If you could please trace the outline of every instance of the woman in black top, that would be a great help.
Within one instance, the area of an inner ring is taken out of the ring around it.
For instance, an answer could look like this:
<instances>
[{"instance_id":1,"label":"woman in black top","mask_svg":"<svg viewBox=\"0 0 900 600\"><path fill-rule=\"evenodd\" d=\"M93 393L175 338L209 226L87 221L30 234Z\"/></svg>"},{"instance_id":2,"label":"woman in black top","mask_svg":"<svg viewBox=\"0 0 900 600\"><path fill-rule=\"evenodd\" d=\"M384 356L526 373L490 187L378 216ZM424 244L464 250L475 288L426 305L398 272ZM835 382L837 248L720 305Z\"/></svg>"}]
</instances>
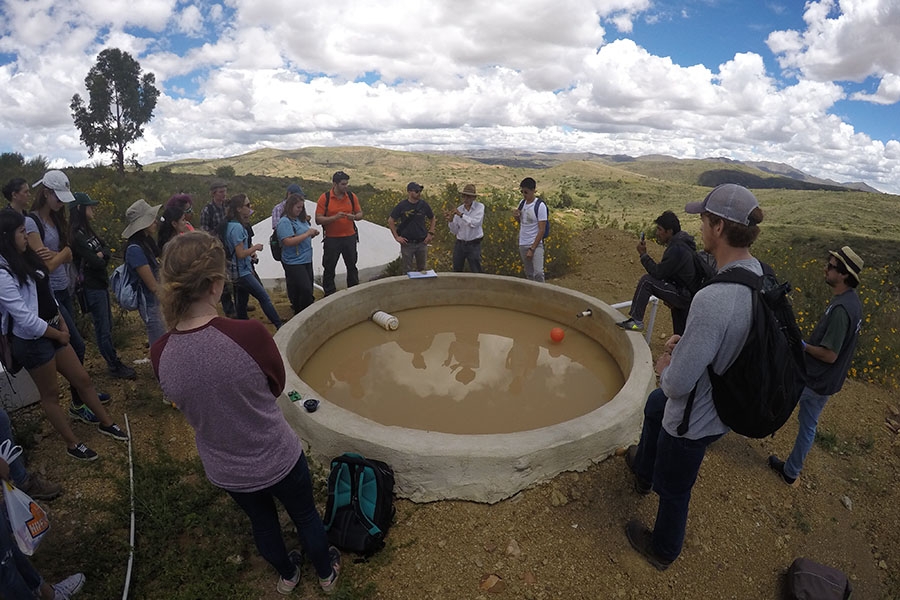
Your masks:
<instances>
[{"instance_id":1,"label":"woman in black top","mask_svg":"<svg viewBox=\"0 0 900 600\"><path fill-rule=\"evenodd\" d=\"M79 281L76 285L76 293L83 295L83 305L90 313L93 323L99 351L107 363L109 372L114 377L126 379L136 379L137 375L134 369L122 363L113 344L111 331L112 319L108 288L108 265L110 258L110 252L104 241L96 235L89 222L93 219L94 206L99 204L85 193L75 192L70 217L71 223L69 231L70 245L74 254L74 262Z\"/></svg>"}]
</instances>

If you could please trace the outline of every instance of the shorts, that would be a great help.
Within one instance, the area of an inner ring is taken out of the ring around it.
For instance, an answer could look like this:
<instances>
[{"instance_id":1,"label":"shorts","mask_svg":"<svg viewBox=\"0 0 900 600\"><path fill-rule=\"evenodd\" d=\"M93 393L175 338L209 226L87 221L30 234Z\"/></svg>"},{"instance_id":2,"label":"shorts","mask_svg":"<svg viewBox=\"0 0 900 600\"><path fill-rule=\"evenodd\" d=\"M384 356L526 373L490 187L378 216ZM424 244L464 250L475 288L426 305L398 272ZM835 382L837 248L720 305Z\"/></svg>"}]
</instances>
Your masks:
<instances>
[{"instance_id":1,"label":"shorts","mask_svg":"<svg viewBox=\"0 0 900 600\"><path fill-rule=\"evenodd\" d=\"M39 367L51 361L55 356L58 349L62 347L59 343L53 341L48 338L44 337L31 340L23 339L14 335L10 337L12 341L11 346L12 354L25 370L30 370Z\"/></svg>"}]
</instances>

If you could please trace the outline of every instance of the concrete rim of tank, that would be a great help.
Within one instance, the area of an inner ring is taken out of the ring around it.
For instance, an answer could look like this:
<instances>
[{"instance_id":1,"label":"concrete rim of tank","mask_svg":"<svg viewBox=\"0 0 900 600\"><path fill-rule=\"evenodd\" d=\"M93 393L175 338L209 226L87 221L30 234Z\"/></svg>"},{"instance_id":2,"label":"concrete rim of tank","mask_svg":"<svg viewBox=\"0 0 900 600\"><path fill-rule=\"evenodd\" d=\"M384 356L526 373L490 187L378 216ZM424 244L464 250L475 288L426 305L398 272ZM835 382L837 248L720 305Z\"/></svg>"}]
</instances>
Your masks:
<instances>
[{"instance_id":1,"label":"concrete rim of tank","mask_svg":"<svg viewBox=\"0 0 900 600\"><path fill-rule=\"evenodd\" d=\"M289 422L317 459L327 464L331 458L347 451L388 462L395 471L397 495L419 502L458 499L492 503L511 496L525 488L565 471L582 470L638 438L645 399L656 384L649 347L639 334L626 332L614 324L623 315L594 297L556 286L502 276L443 273L432 279L387 278L343 290L317 302L282 327L274 337L284 361L287 377L285 393L278 399ZM441 433L382 425L329 402L298 377L298 369L331 336L370 317L376 311L396 312L411 308L463 304L506 308L567 323L585 308L592 308L593 316L577 320L572 327L597 341L608 350L624 374L625 384L612 400L582 417L543 428L518 433L465 435ZM292 404L285 395L293 390L322 402L316 413L307 413L300 403Z\"/></svg>"}]
</instances>

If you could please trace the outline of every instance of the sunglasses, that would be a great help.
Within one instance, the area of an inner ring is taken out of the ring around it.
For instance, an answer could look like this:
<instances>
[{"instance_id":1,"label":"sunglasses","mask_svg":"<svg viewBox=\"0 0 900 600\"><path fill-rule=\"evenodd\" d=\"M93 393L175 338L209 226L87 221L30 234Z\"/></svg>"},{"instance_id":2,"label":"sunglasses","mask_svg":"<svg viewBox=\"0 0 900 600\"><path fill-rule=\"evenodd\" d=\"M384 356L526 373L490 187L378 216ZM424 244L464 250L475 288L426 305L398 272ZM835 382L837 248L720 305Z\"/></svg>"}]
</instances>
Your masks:
<instances>
[{"instance_id":1,"label":"sunglasses","mask_svg":"<svg viewBox=\"0 0 900 600\"><path fill-rule=\"evenodd\" d=\"M841 274L845 274L847 273L842 267L842 266L832 263L829 261L826 266L827 271L828 270L833 270Z\"/></svg>"}]
</instances>

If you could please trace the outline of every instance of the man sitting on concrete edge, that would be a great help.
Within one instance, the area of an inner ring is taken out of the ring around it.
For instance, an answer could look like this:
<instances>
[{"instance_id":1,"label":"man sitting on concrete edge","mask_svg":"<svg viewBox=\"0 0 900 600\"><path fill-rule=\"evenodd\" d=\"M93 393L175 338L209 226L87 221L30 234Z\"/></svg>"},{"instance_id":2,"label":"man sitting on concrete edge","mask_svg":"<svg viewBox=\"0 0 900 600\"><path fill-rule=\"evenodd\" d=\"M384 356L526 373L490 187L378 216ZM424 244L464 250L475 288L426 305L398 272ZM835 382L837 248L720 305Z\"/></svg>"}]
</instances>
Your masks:
<instances>
[{"instance_id":1,"label":"man sitting on concrete edge","mask_svg":"<svg viewBox=\"0 0 900 600\"><path fill-rule=\"evenodd\" d=\"M656 240L666 248L658 265L647 252L645 240L641 239L637 245L640 260L647 273L640 278L635 290L629 313L630 318L616 325L630 331L643 331L643 320L646 308L651 296L655 296L666 303L672 312L673 330L675 334L681 335L684 331L687 310L690 305L693 287L696 277L693 256L696 251L694 237L681 230L679 219L672 211L664 211L656 220Z\"/></svg>"}]
</instances>

